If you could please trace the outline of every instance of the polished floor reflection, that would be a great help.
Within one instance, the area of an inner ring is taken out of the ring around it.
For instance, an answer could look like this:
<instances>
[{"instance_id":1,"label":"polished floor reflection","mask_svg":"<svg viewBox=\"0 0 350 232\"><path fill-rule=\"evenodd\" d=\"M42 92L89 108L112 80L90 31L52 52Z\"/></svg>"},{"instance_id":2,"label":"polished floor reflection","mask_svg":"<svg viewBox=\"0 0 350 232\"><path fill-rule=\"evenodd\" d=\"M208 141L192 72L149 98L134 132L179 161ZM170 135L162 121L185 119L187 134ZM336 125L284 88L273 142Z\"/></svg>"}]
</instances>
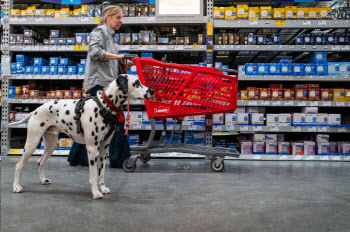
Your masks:
<instances>
[{"instance_id":1,"label":"polished floor reflection","mask_svg":"<svg viewBox=\"0 0 350 232\"><path fill-rule=\"evenodd\" d=\"M40 185L37 162L40 157L32 157L24 168L21 181L25 192L18 194L12 193L12 187L15 165L20 157L2 157L1 166L1 212L1 232L42 231L94 231L98 230L109 231L201 231L318 231L350 231L350 162L293 161L243 161L229 160L225 161L225 172L215 174L210 167L210 162L203 159L155 159L146 164L139 162L135 172L127 173L120 169L106 168L106 184L113 193L102 200L92 200L89 182L89 171L87 167L71 167L64 157L50 157L46 169L46 177L53 182L49 186Z\"/></svg>"}]
</instances>

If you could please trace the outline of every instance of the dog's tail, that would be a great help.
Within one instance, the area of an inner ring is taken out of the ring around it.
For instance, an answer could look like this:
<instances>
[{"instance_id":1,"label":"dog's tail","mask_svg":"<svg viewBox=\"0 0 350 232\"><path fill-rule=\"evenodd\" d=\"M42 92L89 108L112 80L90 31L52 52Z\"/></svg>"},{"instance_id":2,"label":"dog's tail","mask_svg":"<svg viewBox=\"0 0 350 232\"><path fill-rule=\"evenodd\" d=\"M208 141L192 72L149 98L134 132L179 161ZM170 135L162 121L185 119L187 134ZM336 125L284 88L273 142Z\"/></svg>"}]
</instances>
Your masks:
<instances>
[{"instance_id":1,"label":"dog's tail","mask_svg":"<svg viewBox=\"0 0 350 232\"><path fill-rule=\"evenodd\" d=\"M8 125L17 125L22 124L27 121L28 121L28 119L32 116L33 112L29 113L26 117L25 115L25 119L24 117L21 121L11 123Z\"/></svg>"}]
</instances>

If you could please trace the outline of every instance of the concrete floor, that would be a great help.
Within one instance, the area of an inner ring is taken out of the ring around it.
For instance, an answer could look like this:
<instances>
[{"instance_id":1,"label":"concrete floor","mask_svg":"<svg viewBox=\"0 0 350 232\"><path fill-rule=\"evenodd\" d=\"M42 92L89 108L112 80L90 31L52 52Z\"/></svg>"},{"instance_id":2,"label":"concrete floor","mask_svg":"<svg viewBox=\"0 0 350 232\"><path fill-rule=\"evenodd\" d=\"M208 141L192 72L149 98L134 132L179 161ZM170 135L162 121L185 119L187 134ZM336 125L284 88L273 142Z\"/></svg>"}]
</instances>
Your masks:
<instances>
[{"instance_id":1,"label":"concrete floor","mask_svg":"<svg viewBox=\"0 0 350 232\"><path fill-rule=\"evenodd\" d=\"M350 231L350 162L284 161L237 161L229 160L225 162L226 170L222 173L213 173L209 166L209 162L201 159L155 159L144 165L139 161L135 172L127 173L120 169L106 169L106 184L113 193L102 200L92 200L87 167L71 167L63 157L51 157L48 162L46 176L52 181L51 185L44 186L39 184L37 161L39 157L32 157L23 170L21 183L25 192L18 194L11 193L15 167L18 157L2 157L1 180L2 215L1 216L1 232L45 232L49 231L76 232L98 231L139 232L150 231L154 232L189 231L201 232L218 231L255 231L270 231L320 232L324 231L341 232Z\"/></svg>"}]
</instances>

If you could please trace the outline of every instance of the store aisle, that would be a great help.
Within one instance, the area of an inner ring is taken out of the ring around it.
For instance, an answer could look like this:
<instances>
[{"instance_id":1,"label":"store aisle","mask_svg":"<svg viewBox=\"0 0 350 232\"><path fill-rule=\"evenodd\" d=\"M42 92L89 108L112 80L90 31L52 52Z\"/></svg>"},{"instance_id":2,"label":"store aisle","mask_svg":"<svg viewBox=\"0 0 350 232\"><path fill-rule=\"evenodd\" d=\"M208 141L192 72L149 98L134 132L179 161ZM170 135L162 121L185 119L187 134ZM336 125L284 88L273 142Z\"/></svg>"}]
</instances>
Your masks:
<instances>
[{"instance_id":1,"label":"store aisle","mask_svg":"<svg viewBox=\"0 0 350 232\"><path fill-rule=\"evenodd\" d=\"M92 200L87 167L70 167L65 158L53 157L48 160L46 175L53 183L47 187L39 184L37 161L40 157L33 157L23 170L22 183L25 193L13 194L12 189L14 170L18 157L2 157L1 172L1 213L2 232L49 231L72 231L76 232L97 231L153 231L199 231L299 231L350 231L349 215L350 211L350 171L348 162L252 161L226 161L226 171L222 173L212 173L208 161L195 159L155 159L144 165L138 161L138 167L134 173L127 173L120 169L106 169L106 183L113 194L105 196L104 200Z\"/></svg>"}]
</instances>

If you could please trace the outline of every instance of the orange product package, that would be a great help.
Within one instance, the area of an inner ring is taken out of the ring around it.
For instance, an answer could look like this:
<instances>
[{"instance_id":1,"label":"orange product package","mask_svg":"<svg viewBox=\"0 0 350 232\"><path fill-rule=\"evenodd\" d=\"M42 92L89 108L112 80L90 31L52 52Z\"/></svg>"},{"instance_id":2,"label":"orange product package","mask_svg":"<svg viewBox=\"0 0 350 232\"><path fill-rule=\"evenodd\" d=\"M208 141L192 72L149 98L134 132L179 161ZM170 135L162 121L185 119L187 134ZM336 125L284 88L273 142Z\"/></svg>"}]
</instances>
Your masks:
<instances>
[{"instance_id":1,"label":"orange product package","mask_svg":"<svg viewBox=\"0 0 350 232\"><path fill-rule=\"evenodd\" d=\"M308 96L308 89L306 88L295 88L295 100L307 100Z\"/></svg>"},{"instance_id":2,"label":"orange product package","mask_svg":"<svg viewBox=\"0 0 350 232\"><path fill-rule=\"evenodd\" d=\"M283 89L281 88L271 88L271 99L274 100L283 100Z\"/></svg>"},{"instance_id":3,"label":"orange product package","mask_svg":"<svg viewBox=\"0 0 350 232\"><path fill-rule=\"evenodd\" d=\"M315 101L321 100L320 99L320 89L318 88L309 88L308 91L308 100Z\"/></svg>"},{"instance_id":4,"label":"orange product package","mask_svg":"<svg viewBox=\"0 0 350 232\"><path fill-rule=\"evenodd\" d=\"M269 88L262 88L258 89L261 91L259 91L260 99L263 100L271 100L271 89Z\"/></svg>"},{"instance_id":5,"label":"orange product package","mask_svg":"<svg viewBox=\"0 0 350 232\"><path fill-rule=\"evenodd\" d=\"M259 89L255 87L249 87L247 88L248 94L248 100L259 100L260 98L259 93Z\"/></svg>"},{"instance_id":6,"label":"orange product package","mask_svg":"<svg viewBox=\"0 0 350 232\"><path fill-rule=\"evenodd\" d=\"M294 88L284 88L283 91L283 99L286 100L295 100L295 92Z\"/></svg>"},{"instance_id":7,"label":"orange product package","mask_svg":"<svg viewBox=\"0 0 350 232\"><path fill-rule=\"evenodd\" d=\"M329 88L321 88L320 91L320 100L327 101L333 101L333 89Z\"/></svg>"}]
</instances>

